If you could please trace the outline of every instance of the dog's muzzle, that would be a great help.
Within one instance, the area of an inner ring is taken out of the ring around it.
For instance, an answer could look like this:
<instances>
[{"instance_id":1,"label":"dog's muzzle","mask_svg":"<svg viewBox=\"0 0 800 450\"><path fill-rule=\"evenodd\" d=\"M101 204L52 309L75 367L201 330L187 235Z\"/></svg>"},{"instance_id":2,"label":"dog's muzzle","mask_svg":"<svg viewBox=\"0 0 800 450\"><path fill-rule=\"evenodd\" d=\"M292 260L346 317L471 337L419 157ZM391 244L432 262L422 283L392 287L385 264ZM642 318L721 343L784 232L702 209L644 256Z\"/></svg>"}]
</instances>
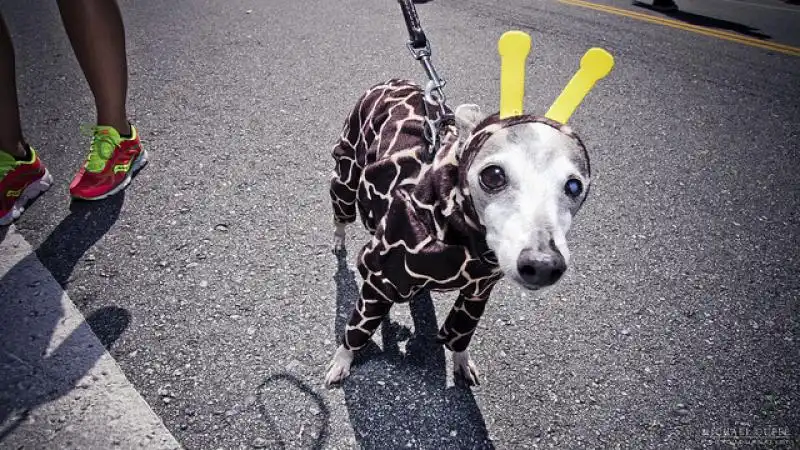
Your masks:
<instances>
[{"instance_id":1,"label":"dog's muzzle","mask_svg":"<svg viewBox=\"0 0 800 450\"><path fill-rule=\"evenodd\" d=\"M522 280L528 285L533 288L539 288L549 286L558 281L567 268L565 259L561 253L557 251L541 252L528 247L522 251L519 256L517 262L517 269Z\"/></svg>"}]
</instances>

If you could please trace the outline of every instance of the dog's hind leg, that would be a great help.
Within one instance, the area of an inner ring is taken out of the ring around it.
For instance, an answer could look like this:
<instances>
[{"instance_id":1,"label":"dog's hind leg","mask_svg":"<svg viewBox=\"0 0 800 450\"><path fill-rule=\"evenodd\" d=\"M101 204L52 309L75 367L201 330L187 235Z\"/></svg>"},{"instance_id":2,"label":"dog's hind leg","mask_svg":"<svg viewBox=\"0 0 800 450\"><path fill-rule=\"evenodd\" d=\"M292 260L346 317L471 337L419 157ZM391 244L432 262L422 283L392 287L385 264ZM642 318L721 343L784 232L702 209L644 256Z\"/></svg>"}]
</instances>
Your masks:
<instances>
[{"instance_id":1,"label":"dog's hind leg","mask_svg":"<svg viewBox=\"0 0 800 450\"><path fill-rule=\"evenodd\" d=\"M345 250L346 234L346 227L347 223L341 222L334 220L334 239L333 248L334 252L342 251Z\"/></svg>"},{"instance_id":2,"label":"dog's hind leg","mask_svg":"<svg viewBox=\"0 0 800 450\"><path fill-rule=\"evenodd\" d=\"M332 155L335 161L335 166L329 190L333 208L335 229L334 234L334 250L343 250L345 245L345 226L356 220L356 200L358 185L361 176L362 168L358 163L357 152L357 146L362 144L360 135L361 131L359 126L358 109L356 109L350 115L343 128L340 140L333 149Z\"/></svg>"},{"instance_id":3,"label":"dog's hind leg","mask_svg":"<svg viewBox=\"0 0 800 450\"><path fill-rule=\"evenodd\" d=\"M342 342L329 365L325 380L326 385L330 386L341 381L348 376L355 351L365 346L381 322L388 314L394 302L387 299L382 292L377 291L370 282L365 281L362 287L360 296L347 324Z\"/></svg>"}]
</instances>

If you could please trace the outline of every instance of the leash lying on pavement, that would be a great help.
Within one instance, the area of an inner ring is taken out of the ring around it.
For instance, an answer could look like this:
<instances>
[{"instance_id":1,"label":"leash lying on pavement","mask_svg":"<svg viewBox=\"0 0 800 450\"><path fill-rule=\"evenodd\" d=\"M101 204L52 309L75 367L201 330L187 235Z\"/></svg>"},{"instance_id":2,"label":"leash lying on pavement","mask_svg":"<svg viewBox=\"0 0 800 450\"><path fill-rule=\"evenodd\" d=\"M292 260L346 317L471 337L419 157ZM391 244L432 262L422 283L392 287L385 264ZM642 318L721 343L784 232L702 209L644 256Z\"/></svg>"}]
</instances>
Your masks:
<instances>
[{"instance_id":1,"label":"leash lying on pavement","mask_svg":"<svg viewBox=\"0 0 800 450\"><path fill-rule=\"evenodd\" d=\"M409 35L407 46L414 58L420 62L429 79L424 89L426 116L425 138L430 147L429 158L432 162L441 144L441 124L454 120L453 116L446 107L446 98L443 91L446 81L440 77L432 63L430 58L432 54L430 45L422 28L413 0L398 0L402 11ZM434 105L439 110L434 112L429 109L429 105Z\"/></svg>"}]
</instances>

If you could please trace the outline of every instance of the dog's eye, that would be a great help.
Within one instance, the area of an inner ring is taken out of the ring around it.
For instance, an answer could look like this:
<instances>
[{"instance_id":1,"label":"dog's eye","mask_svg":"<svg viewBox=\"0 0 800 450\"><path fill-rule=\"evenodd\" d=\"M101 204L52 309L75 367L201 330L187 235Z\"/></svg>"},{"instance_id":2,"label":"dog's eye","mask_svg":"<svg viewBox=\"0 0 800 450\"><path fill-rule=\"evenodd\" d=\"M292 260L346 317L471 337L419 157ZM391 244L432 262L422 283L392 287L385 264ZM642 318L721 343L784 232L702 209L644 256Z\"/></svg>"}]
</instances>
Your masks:
<instances>
[{"instance_id":1,"label":"dog's eye","mask_svg":"<svg viewBox=\"0 0 800 450\"><path fill-rule=\"evenodd\" d=\"M583 187L582 183L578 180L573 178L568 180L565 185L565 193L569 196L574 198L579 196L583 191Z\"/></svg>"},{"instance_id":2,"label":"dog's eye","mask_svg":"<svg viewBox=\"0 0 800 450\"><path fill-rule=\"evenodd\" d=\"M506 176L504 171L500 166L492 165L482 170L479 175L480 183L483 189L489 192L492 192L500 190L506 186L507 182Z\"/></svg>"}]
</instances>

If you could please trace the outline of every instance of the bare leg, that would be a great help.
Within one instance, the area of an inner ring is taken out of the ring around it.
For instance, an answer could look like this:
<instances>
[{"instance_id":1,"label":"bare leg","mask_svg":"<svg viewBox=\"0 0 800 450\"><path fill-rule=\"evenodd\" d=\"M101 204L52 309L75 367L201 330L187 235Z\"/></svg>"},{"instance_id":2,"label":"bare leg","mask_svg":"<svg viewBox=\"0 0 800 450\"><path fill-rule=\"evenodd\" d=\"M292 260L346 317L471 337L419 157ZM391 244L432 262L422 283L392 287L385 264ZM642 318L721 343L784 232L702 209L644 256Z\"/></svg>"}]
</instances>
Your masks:
<instances>
[{"instance_id":1,"label":"bare leg","mask_svg":"<svg viewBox=\"0 0 800 450\"><path fill-rule=\"evenodd\" d=\"M21 158L27 155L22 134L15 77L15 58L13 46L7 26L0 13L0 149L16 157Z\"/></svg>"},{"instance_id":2,"label":"bare leg","mask_svg":"<svg viewBox=\"0 0 800 450\"><path fill-rule=\"evenodd\" d=\"M127 135L131 132L127 118L126 103L128 76L124 29L121 13L115 0L58 0L62 20L74 51L95 99L97 114L97 124L113 126L120 134Z\"/></svg>"}]
</instances>

